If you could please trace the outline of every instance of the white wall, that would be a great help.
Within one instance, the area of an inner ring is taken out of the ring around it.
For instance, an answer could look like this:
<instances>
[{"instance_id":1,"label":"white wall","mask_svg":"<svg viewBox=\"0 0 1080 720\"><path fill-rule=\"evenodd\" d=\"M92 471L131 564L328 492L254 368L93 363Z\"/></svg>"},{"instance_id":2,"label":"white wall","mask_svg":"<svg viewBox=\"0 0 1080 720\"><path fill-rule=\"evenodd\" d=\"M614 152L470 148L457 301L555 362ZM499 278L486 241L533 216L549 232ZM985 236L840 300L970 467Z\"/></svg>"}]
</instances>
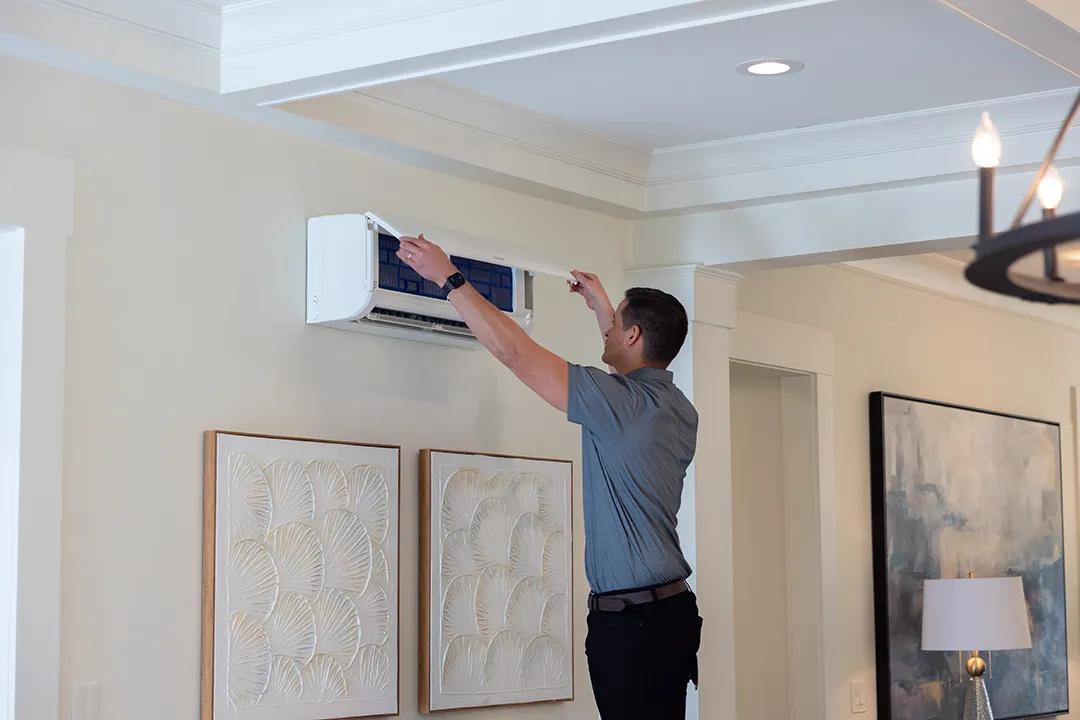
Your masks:
<instances>
[{"instance_id":1,"label":"white wall","mask_svg":"<svg viewBox=\"0 0 1080 720\"><path fill-rule=\"evenodd\" d=\"M620 291L630 225L617 220L315 144L22 62L0 59L0 85L18 113L0 113L0 137L8 143L46 150L73 160L76 168L76 230L69 254L63 552L63 696L74 680L100 680L103 719L191 720L198 713L201 558L201 431L216 428L402 444L401 665L402 717L416 717L417 617L418 536L416 452L423 447L477 449L579 459L578 432L486 355L304 326L304 227L308 215L372 209L411 215L478 234L552 247L608 280L613 292ZM576 362L597 362L600 343L593 318L557 279L537 279L537 339ZM579 510L576 520L576 702L460 715L492 718L595 718L584 659L583 537Z\"/></svg>"},{"instance_id":2,"label":"white wall","mask_svg":"<svg viewBox=\"0 0 1080 720\"><path fill-rule=\"evenodd\" d=\"M15 632L17 588L18 494L20 471L19 455L21 416L23 309L24 234L22 230L0 225L0 718L13 719L15 707Z\"/></svg>"},{"instance_id":3,"label":"white wall","mask_svg":"<svg viewBox=\"0 0 1080 720\"><path fill-rule=\"evenodd\" d=\"M865 720L874 719L874 638L870 503L868 394L877 389L1057 421L1062 424L1064 519L1071 690L1073 701L1080 697L1080 678L1077 611L1079 605L1078 579L1076 431L1070 405L1072 389L1080 384L1080 335L1043 322L893 284L833 267L813 267L751 274L739 287L739 309L830 330L835 339L834 402L835 406L837 575L836 614L842 630L834 640L838 685L827 689L832 707L849 707L849 680L865 679L871 706Z\"/></svg>"},{"instance_id":4,"label":"white wall","mask_svg":"<svg viewBox=\"0 0 1080 720\"><path fill-rule=\"evenodd\" d=\"M781 372L737 363L731 363L732 486L733 515L736 682L737 711L739 720L783 720L788 717L788 635L786 525L781 412Z\"/></svg>"}]
</instances>

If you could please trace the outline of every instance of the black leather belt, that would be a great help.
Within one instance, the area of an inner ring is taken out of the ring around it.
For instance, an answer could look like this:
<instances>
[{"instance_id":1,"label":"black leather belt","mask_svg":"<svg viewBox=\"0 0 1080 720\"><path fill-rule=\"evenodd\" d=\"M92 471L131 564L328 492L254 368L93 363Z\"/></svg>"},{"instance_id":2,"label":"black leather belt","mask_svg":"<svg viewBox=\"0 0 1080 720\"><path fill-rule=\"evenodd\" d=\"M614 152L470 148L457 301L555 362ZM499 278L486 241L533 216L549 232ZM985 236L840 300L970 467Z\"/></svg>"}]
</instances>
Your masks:
<instances>
[{"instance_id":1,"label":"black leather belt","mask_svg":"<svg viewBox=\"0 0 1080 720\"><path fill-rule=\"evenodd\" d=\"M590 594L588 606L589 610L605 612L621 612L631 606L642 605L674 597L689 591L689 587L685 580L681 580L662 586L643 590L624 593L615 593L599 595Z\"/></svg>"}]
</instances>

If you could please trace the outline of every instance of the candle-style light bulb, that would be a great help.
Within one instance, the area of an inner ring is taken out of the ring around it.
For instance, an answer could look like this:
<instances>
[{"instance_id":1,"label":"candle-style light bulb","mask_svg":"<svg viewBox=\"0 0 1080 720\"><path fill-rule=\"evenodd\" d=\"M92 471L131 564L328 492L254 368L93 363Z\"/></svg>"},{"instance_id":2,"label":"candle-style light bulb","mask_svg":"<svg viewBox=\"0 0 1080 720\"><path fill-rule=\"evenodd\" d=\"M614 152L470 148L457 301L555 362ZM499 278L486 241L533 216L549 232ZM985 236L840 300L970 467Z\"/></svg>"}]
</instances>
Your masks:
<instances>
[{"instance_id":1,"label":"candle-style light bulb","mask_svg":"<svg viewBox=\"0 0 1080 720\"><path fill-rule=\"evenodd\" d=\"M984 111L980 125L976 130L972 145L972 156L976 165L982 168L992 168L997 167L1000 161L1002 150L1001 140L997 130L992 122L988 113Z\"/></svg>"},{"instance_id":2,"label":"candle-style light bulb","mask_svg":"<svg viewBox=\"0 0 1080 720\"><path fill-rule=\"evenodd\" d=\"M1056 210L1060 205L1063 195L1063 182L1060 173L1054 166L1050 166L1038 186L1038 194L1040 202L1044 210Z\"/></svg>"}]
</instances>

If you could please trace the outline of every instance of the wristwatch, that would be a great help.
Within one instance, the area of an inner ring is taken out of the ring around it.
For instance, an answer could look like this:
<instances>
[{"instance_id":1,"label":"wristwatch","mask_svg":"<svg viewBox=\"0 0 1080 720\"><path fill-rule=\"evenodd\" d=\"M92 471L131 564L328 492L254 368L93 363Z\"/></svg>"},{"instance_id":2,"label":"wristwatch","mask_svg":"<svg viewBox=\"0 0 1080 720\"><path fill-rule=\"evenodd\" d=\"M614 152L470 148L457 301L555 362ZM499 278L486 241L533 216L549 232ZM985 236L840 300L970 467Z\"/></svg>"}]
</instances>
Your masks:
<instances>
[{"instance_id":1,"label":"wristwatch","mask_svg":"<svg viewBox=\"0 0 1080 720\"><path fill-rule=\"evenodd\" d=\"M459 288L466 284L466 280L464 276L461 272L455 272L447 278L446 282L442 287L443 292L447 295L454 290Z\"/></svg>"}]
</instances>

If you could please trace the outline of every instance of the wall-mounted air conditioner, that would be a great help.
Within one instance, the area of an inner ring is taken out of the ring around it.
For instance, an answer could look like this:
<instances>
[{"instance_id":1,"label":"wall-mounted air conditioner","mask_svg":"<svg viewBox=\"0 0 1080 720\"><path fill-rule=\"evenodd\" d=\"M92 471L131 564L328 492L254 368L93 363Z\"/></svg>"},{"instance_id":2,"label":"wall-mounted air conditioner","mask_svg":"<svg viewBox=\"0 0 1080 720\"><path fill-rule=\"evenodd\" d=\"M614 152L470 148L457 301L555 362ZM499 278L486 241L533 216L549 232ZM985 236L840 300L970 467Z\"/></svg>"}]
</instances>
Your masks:
<instances>
[{"instance_id":1,"label":"wall-mounted air conditioner","mask_svg":"<svg viewBox=\"0 0 1080 720\"><path fill-rule=\"evenodd\" d=\"M476 340L440 288L425 280L397 258L398 237L419 234L406 224L389 222L370 212L316 217L308 220L307 257L307 322L348 330L460 346L474 346ZM532 286L534 272L543 272L570 279L568 272L533 259L518 249L444 230L426 229L424 235L450 252L455 264L474 288L527 331L531 329L534 313Z\"/></svg>"}]
</instances>

